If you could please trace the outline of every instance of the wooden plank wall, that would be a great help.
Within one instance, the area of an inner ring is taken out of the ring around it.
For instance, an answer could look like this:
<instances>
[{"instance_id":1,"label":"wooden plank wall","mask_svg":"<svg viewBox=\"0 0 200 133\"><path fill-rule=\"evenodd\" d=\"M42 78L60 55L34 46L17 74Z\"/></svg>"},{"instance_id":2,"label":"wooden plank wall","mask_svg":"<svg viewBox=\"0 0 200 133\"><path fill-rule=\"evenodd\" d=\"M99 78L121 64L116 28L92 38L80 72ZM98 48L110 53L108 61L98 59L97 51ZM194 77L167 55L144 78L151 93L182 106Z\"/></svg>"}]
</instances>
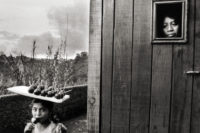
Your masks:
<instances>
[{"instance_id":1,"label":"wooden plank wall","mask_svg":"<svg viewBox=\"0 0 200 133\"><path fill-rule=\"evenodd\" d=\"M194 16L195 6L194 0L190 0L188 6L189 8L188 13L189 11L188 18L188 39L189 39L187 43L183 45L174 45L173 50L173 67L172 72L173 70L172 77L172 86L171 103L171 107L170 128L170 133L194 133L192 132L191 131L191 119L192 97L193 77L185 74L185 72L189 70L193 70L193 65L194 65L193 61L194 55L194 37L195 39L194 32L194 21L195 17Z\"/></svg>"},{"instance_id":2,"label":"wooden plank wall","mask_svg":"<svg viewBox=\"0 0 200 133\"><path fill-rule=\"evenodd\" d=\"M91 0L90 27L90 46L88 94L88 131L92 133L94 132L109 133L199 133L200 129L200 76L195 76L187 75L185 72L189 70L200 70L200 37L200 13L196 11L200 8L200 1L196 0L188 0L188 42L185 44L151 44L152 18L152 0Z\"/></svg>"},{"instance_id":3,"label":"wooden plank wall","mask_svg":"<svg viewBox=\"0 0 200 133\"><path fill-rule=\"evenodd\" d=\"M150 101L151 79L151 64L152 50L152 46L150 42L151 38L150 31L151 33L151 12L148 10L151 10L151 3L153 3L149 0L135 0L134 3L134 10L133 8L134 14L133 19L134 23L133 28L133 33L132 64L132 79L131 100L131 108L130 113L131 111L130 124L130 133L148 133L149 129L149 123Z\"/></svg>"},{"instance_id":4,"label":"wooden plank wall","mask_svg":"<svg viewBox=\"0 0 200 133\"><path fill-rule=\"evenodd\" d=\"M103 2L103 25L103 36L107 36L103 38L102 43L103 47L102 48L102 73L102 89L101 94L104 98L101 99L101 112L104 116L101 121L105 121L102 123L101 124L101 131L105 133L110 133L111 129L111 103L112 95L111 91L112 85L112 77L113 63L112 58L113 60L113 46L114 28L113 30L114 22L114 0L107 0Z\"/></svg>"},{"instance_id":5,"label":"wooden plank wall","mask_svg":"<svg viewBox=\"0 0 200 133\"><path fill-rule=\"evenodd\" d=\"M129 128L130 106L130 100L131 78L131 68L132 46L132 20L133 16L132 12L133 6L132 0L116 0L115 3L115 25L114 32L113 61L113 68L112 89L112 100L111 111L112 109L111 118L111 132L116 133L129 133Z\"/></svg>"},{"instance_id":6,"label":"wooden plank wall","mask_svg":"<svg viewBox=\"0 0 200 133\"><path fill-rule=\"evenodd\" d=\"M192 100L192 117L191 132L194 133L198 133L200 130L200 78L198 75L194 77L193 95ZM195 31L195 38L194 43L195 41L195 46L194 55L195 53L194 62L194 69L200 71L200 39L200 11L199 13L200 1L198 0L196 0L194 4L193 2L195 13L195 27L194 25Z\"/></svg>"}]
</instances>

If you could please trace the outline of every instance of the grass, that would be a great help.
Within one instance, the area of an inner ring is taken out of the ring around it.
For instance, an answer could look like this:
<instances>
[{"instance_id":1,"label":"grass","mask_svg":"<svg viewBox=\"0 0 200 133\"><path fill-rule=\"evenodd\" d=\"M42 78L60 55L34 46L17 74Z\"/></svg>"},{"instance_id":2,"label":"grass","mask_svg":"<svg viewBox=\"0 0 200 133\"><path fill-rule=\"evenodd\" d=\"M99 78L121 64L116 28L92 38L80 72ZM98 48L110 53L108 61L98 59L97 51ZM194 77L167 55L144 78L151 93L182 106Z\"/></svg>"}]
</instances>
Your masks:
<instances>
[{"instance_id":1,"label":"grass","mask_svg":"<svg viewBox=\"0 0 200 133\"><path fill-rule=\"evenodd\" d=\"M68 129L68 133L87 133L87 116L88 115L84 114L83 115L75 117L75 118L68 120L63 122L64 125L67 125Z\"/></svg>"}]
</instances>

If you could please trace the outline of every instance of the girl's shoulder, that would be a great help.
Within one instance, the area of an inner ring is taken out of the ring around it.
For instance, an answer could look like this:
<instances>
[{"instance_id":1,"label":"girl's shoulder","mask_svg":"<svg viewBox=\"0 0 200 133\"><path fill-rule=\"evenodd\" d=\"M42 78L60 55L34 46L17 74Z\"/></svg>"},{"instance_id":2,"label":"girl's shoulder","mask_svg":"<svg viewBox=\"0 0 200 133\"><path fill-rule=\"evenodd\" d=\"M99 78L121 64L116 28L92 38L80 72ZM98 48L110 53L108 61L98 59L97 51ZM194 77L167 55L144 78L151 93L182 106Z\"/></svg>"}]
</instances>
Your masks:
<instances>
[{"instance_id":1,"label":"girl's shoulder","mask_svg":"<svg viewBox=\"0 0 200 133\"><path fill-rule=\"evenodd\" d=\"M57 123L56 126L56 133L67 133L67 127L63 124L61 123Z\"/></svg>"}]
</instances>

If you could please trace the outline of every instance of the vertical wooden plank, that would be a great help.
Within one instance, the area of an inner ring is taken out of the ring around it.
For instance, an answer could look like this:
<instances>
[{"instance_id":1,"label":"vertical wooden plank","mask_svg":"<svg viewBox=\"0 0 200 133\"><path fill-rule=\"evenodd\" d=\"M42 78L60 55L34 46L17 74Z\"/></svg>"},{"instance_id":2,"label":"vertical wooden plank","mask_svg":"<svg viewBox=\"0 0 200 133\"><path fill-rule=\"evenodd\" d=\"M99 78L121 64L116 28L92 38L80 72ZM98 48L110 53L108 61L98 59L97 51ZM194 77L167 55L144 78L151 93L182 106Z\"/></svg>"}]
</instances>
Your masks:
<instances>
[{"instance_id":1,"label":"vertical wooden plank","mask_svg":"<svg viewBox=\"0 0 200 133\"><path fill-rule=\"evenodd\" d=\"M191 129L191 133L199 133L200 129L200 97L200 77L199 75L195 75L197 76L194 76L193 95L192 103L192 120ZM195 51L194 70L196 70L200 71L200 39L200 14L199 10L200 6L200 2L199 0L195 0L196 3L195 3L193 7L190 7L195 9L195 15L196 13L195 20Z\"/></svg>"},{"instance_id":2,"label":"vertical wooden plank","mask_svg":"<svg viewBox=\"0 0 200 133\"><path fill-rule=\"evenodd\" d=\"M102 79L101 104L101 132L104 133L110 133L111 131L111 100L112 78L112 67L113 59L112 61L113 55L113 34L114 16L114 1L112 0L104 0L103 3L103 32L102 39L103 37L102 52Z\"/></svg>"},{"instance_id":3,"label":"vertical wooden plank","mask_svg":"<svg viewBox=\"0 0 200 133\"><path fill-rule=\"evenodd\" d=\"M169 124L170 106L170 102L171 84L171 80L172 60L172 47L173 46L169 45L159 44L161 45L154 45L153 48L153 52L152 71L152 85L151 104L150 129L150 133L168 133Z\"/></svg>"},{"instance_id":4,"label":"vertical wooden plank","mask_svg":"<svg viewBox=\"0 0 200 133\"><path fill-rule=\"evenodd\" d=\"M173 79L172 92L171 113L170 129L170 133L190 133L190 126L191 112L192 82L192 76L185 74L186 71L191 70L192 70L193 66L193 60L194 34L194 7L193 9L194 4L194 0L191 0L189 4L190 10L188 16L188 43L183 45L178 44L174 46L173 55Z\"/></svg>"},{"instance_id":5,"label":"vertical wooden plank","mask_svg":"<svg viewBox=\"0 0 200 133\"><path fill-rule=\"evenodd\" d=\"M89 32L90 36L89 41L89 56L88 75L88 100L87 109L88 129L88 133L99 133L99 118L100 96L100 75L101 55L101 35L102 15L102 0L94 0L90 1L90 28Z\"/></svg>"},{"instance_id":6,"label":"vertical wooden plank","mask_svg":"<svg viewBox=\"0 0 200 133\"><path fill-rule=\"evenodd\" d=\"M151 10L152 5L152 1L150 0L135 0L134 3L134 16L133 39L133 44L132 75L132 80L131 101L131 122L130 133L148 133L149 129L149 121L150 101L151 79L151 55L152 51L151 38L151 29L152 15L151 17L152 8Z\"/></svg>"},{"instance_id":7,"label":"vertical wooden plank","mask_svg":"<svg viewBox=\"0 0 200 133\"><path fill-rule=\"evenodd\" d=\"M111 132L114 133L129 133L130 101L131 78L131 67L132 45L132 30L133 8L133 1L131 0L116 0L115 3L115 19L114 40L114 46L113 77L112 98L112 105Z\"/></svg>"}]
</instances>

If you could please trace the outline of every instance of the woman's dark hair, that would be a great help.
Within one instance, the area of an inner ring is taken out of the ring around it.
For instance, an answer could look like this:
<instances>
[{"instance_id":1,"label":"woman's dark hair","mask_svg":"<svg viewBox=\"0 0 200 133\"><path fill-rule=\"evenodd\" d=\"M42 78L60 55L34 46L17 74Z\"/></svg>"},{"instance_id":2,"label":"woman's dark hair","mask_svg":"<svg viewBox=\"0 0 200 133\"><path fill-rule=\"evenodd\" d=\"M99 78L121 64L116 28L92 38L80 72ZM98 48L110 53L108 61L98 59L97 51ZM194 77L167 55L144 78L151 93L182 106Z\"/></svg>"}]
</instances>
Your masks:
<instances>
[{"instance_id":1,"label":"woman's dark hair","mask_svg":"<svg viewBox=\"0 0 200 133\"><path fill-rule=\"evenodd\" d=\"M171 3L169 4L163 4L157 5L156 22L156 37L165 37L165 35L163 31L164 26L163 28L164 19L167 17L175 19L175 23L179 25L179 30L177 36L177 37L181 37L181 34L182 30L181 32L182 22L181 24L182 18L182 4L180 3Z\"/></svg>"}]
</instances>

